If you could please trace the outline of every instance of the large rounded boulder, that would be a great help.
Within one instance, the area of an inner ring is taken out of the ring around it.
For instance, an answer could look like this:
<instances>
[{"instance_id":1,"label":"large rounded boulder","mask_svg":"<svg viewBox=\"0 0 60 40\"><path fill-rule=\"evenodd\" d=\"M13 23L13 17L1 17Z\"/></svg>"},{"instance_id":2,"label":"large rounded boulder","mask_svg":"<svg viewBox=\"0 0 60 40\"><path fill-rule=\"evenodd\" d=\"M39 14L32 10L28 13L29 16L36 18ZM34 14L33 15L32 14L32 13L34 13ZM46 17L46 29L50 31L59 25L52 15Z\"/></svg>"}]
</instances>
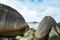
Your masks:
<instances>
[{"instance_id":1,"label":"large rounded boulder","mask_svg":"<svg viewBox=\"0 0 60 40\"><path fill-rule=\"evenodd\" d=\"M27 25L24 18L23 17L23 16L14 9L6 5L2 4L0 4L0 36L7 36L5 37L9 36L7 37L13 36L11 37L16 36L22 34L22 32L24 32L27 27Z\"/></svg>"}]
</instances>

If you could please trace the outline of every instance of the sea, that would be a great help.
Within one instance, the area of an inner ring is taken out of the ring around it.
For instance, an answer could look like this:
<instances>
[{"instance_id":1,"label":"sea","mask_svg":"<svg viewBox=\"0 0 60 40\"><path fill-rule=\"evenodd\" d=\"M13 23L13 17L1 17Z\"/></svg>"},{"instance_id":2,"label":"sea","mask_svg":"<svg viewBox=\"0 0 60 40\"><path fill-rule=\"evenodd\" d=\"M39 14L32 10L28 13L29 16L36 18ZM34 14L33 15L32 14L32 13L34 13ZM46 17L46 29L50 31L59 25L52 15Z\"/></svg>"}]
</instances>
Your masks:
<instances>
[{"instance_id":1,"label":"sea","mask_svg":"<svg viewBox=\"0 0 60 40\"><path fill-rule=\"evenodd\" d=\"M27 22L27 23L31 29L32 28L37 29L38 25L39 27L40 22L35 23L31 22Z\"/></svg>"}]
</instances>

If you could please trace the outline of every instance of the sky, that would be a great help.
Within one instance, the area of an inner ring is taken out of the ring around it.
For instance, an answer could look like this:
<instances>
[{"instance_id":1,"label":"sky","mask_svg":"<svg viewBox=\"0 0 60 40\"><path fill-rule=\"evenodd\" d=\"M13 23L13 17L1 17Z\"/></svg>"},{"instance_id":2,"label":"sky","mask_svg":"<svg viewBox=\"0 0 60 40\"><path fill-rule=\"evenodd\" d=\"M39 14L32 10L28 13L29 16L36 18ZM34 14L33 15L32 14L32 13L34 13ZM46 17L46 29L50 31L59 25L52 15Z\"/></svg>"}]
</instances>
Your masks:
<instances>
[{"instance_id":1,"label":"sky","mask_svg":"<svg viewBox=\"0 0 60 40\"><path fill-rule=\"evenodd\" d=\"M35 21L39 22L44 18L42 17L48 16L52 16L55 20L56 22L60 22L60 0L0 0L0 3L7 5L13 8L19 12L24 18L26 22L31 22Z\"/></svg>"}]
</instances>

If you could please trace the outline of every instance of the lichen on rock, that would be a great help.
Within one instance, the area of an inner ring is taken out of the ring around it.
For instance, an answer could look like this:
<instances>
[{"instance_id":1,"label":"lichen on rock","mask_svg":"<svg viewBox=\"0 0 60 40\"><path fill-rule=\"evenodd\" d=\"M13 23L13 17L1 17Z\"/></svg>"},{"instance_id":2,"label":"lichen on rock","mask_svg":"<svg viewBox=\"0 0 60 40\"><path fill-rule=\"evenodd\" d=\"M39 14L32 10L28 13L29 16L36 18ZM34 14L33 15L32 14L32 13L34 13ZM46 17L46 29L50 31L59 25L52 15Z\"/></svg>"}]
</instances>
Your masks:
<instances>
[{"instance_id":1,"label":"lichen on rock","mask_svg":"<svg viewBox=\"0 0 60 40\"><path fill-rule=\"evenodd\" d=\"M33 40L34 35L35 31L35 29L33 28L29 28L29 30L25 32L23 37L19 36L16 37L16 39L21 40Z\"/></svg>"}]
</instances>

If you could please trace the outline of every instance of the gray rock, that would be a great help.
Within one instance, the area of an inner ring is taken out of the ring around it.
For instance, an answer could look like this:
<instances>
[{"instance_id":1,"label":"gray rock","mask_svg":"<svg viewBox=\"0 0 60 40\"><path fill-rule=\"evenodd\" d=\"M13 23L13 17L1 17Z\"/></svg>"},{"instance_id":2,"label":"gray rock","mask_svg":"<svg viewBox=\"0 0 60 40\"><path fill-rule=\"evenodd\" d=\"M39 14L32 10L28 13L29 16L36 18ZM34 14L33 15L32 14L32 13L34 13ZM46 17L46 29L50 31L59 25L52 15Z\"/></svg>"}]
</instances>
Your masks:
<instances>
[{"instance_id":1,"label":"gray rock","mask_svg":"<svg viewBox=\"0 0 60 40\"><path fill-rule=\"evenodd\" d=\"M59 35L60 35L60 23L58 23L56 27L56 29Z\"/></svg>"},{"instance_id":2,"label":"gray rock","mask_svg":"<svg viewBox=\"0 0 60 40\"><path fill-rule=\"evenodd\" d=\"M52 27L50 32L49 35L48 40L60 40L60 36L59 35L54 27ZM59 29L58 30L59 32Z\"/></svg>"},{"instance_id":3,"label":"gray rock","mask_svg":"<svg viewBox=\"0 0 60 40\"><path fill-rule=\"evenodd\" d=\"M40 24L36 30L35 34L35 38L39 39L43 40L41 39L46 40L46 38L48 35L51 29L51 27L56 25L56 23L54 19L55 18L53 18L49 16L45 16L40 23Z\"/></svg>"},{"instance_id":4,"label":"gray rock","mask_svg":"<svg viewBox=\"0 0 60 40\"><path fill-rule=\"evenodd\" d=\"M24 32L27 27L28 27L25 21L25 20L21 14L19 13L14 9L6 5L2 4L0 4L0 36L3 37L15 37L15 36L23 34L21 33Z\"/></svg>"},{"instance_id":5,"label":"gray rock","mask_svg":"<svg viewBox=\"0 0 60 40\"><path fill-rule=\"evenodd\" d=\"M25 32L23 37L19 36L14 37L17 39L15 40L33 40L34 35L35 31L33 28L29 28L29 30Z\"/></svg>"},{"instance_id":6,"label":"gray rock","mask_svg":"<svg viewBox=\"0 0 60 40\"><path fill-rule=\"evenodd\" d=\"M19 36L16 36L15 39L17 40L19 40L23 37Z\"/></svg>"}]
</instances>

